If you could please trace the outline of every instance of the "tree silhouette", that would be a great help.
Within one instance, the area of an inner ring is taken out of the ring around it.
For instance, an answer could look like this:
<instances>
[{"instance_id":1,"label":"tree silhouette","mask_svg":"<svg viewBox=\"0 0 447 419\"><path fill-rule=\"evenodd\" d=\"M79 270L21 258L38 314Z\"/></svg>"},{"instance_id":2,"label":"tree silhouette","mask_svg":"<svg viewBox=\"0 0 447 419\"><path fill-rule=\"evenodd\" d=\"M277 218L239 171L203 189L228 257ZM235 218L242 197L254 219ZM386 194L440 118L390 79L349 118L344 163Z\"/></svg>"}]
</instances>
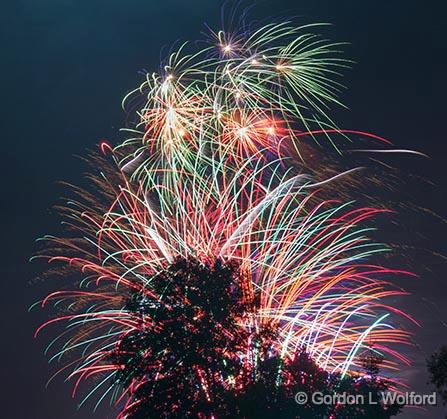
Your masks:
<instances>
[{"instance_id":1,"label":"tree silhouette","mask_svg":"<svg viewBox=\"0 0 447 419\"><path fill-rule=\"evenodd\" d=\"M190 259L179 259L163 272L150 279L155 295L163 295L163 300L153 297L151 293L137 293L130 295L124 310L140 323L134 331L121 336L110 360L121 368L114 381L131 390L130 402L124 407L128 419L165 418L248 418L264 419L369 418L373 419L390 418L400 411L401 406L383 406L380 392L388 388L386 380L378 377L382 357L371 350L361 358L365 373L353 376L327 372L316 364L304 348L299 348L292 359L282 357L275 347L275 332L267 325L254 331L240 326L243 319L256 311L258 302L248 297L245 288L248 280L234 264L224 264L216 260L206 265ZM311 396L317 393L320 399L340 394L363 397L364 403L352 404L316 403ZM297 393L305 393L309 399L303 405L294 401Z\"/></svg>"},{"instance_id":2,"label":"tree silhouette","mask_svg":"<svg viewBox=\"0 0 447 419\"><path fill-rule=\"evenodd\" d=\"M434 386L439 394L442 398L445 405L447 402L447 345L443 345L439 351L431 355L427 362L427 366L430 377L430 381Z\"/></svg>"}]
</instances>

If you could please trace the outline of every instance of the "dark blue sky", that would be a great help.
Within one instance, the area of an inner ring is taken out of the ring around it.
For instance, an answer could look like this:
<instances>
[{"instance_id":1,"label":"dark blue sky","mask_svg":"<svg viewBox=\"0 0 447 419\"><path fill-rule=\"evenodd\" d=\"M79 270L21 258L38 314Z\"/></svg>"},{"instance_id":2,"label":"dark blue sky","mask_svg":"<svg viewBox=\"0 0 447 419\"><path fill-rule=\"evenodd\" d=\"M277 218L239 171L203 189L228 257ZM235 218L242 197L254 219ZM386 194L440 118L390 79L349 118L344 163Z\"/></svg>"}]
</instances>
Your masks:
<instances>
[{"instance_id":1,"label":"dark blue sky","mask_svg":"<svg viewBox=\"0 0 447 419\"><path fill-rule=\"evenodd\" d=\"M58 199L62 190L55 184L60 180L76 181L83 166L72 156L83 154L104 138L114 143L121 138L117 130L126 123L120 105L122 96L141 82L140 70L157 70L161 50L178 40L193 40L201 37L205 22L219 29L220 2L212 0L15 0L2 6L1 21L1 151L3 168L2 203L1 321L3 370L1 383L2 417L22 419L92 418L90 406L76 413L75 403L69 396L72 387L59 381L44 390L50 370L42 353L46 339L32 340L33 330L46 314L27 315L26 308L56 284L46 282L42 285L31 284L37 268L26 261L35 249L34 238L57 230L57 220L49 209ZM447 145L445 130L447 55L445 36L446 11L441 1L274 0L260 2L253 10L253 16L267 20L272 16L296 16L299 23L329 22L335 25L327 31L335 41L348 41L347 56L358 62L347 74L345 83L349 88L341 97L351 110L336 112L340 126L374 132L392 140L398 148L414 148L429 154L431 159L398 159L403 169L431 180L434 186L409 185L408 190L416 201L443 216L447 208L445 172ZM415 366L404 372L414 389L422 390L427 379L423 366L423 359L439 345L447 342L447 334L442 322L447 322L447 300L445 264L442 260L421 255L420 281L411 287L415 294L407 305L422 322L422 328L416 331ZM423 227L426 239L414 238L414 246L426 246L445 254L445 227L441 222L425 221L417 217L407 220L410 225ZM415 411L401 417L429 417ZM105 417L103 412L94 417Z\"/></svg>"}]
</instances>

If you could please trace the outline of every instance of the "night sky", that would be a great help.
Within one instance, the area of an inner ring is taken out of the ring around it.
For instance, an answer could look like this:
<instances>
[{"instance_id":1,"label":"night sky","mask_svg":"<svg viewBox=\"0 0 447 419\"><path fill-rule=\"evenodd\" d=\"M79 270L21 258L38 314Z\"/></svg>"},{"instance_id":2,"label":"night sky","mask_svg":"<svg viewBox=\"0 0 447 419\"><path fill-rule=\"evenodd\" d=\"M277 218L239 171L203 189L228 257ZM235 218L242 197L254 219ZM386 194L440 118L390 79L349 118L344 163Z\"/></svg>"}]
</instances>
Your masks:
<instances>
[{"instance_id":1,"label":"night sky","mask_svg":"<svg viewBox=\"0 0 447 419\"><path fill-rule=\"evenodd\" d=\"M1 20L1 152L3 169L2 196L1 332L2 370L1 417L21 419L102 418L114 416L103 409L93 415L91 404L77 412L76 401L70 398L71 385L57 380L45 390L45 384L51 372L43 351L52 334L33 339L34 329L49 313L37 310L28 315L27 308L47 292L58 287L53 281L35 282L40 267L27 261L36 249L35 239L45 234L59 231L59 222L51 208L62 194L58 180L76 181L84 168L76 155L82 155L104 138L114 144L123 138L118 130L125 125L125 116L121 109L121 98L142 81L141 70L158 70L159 60L174 41L203 39L204 22L219 30L220 2L212 0L15 0L2 5ZM335 25L326 31L335 41L347 41L346 56L356 61L354 68L346 72L345 83L349 88L341 96L350 109L336 111L337 121L341 127L373 132L392 140L397 148L410 148L425 152L431 158L399 157L393 163L407 173L425 178L428 182L415 182L409 177L406 188L413 200L442 217L447 213L445 111L447 56L445 29L447 14L442 1L330 0L266 0L255 6L252 15L265 21L274 16L297 16L297 23L329 22ZM412 390L424 392L427 379L423 360L442 344L447 344L447 307L446 268L445 223L428 211L425 216L421 213L401 222L423 233L403 240L424 249L414 261L419 278L407 287L414 293L405 304L405 309L421 321L421 328L415 330L414 365L401 373L408 378ZM440 412L430 414L412 409L399 417L405 418L440 417Z\"/></svg>"}]
</instances>

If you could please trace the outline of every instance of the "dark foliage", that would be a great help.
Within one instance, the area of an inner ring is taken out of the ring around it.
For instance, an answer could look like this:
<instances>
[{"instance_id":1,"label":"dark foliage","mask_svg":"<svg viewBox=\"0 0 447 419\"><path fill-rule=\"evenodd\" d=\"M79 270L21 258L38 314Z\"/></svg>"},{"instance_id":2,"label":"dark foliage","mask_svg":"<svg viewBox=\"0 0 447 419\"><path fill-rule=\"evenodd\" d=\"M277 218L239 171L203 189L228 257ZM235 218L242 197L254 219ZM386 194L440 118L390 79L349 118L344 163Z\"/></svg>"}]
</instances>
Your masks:
<instances>
[{"instance_id":1,"label":"dark foliage","mask_svg":"<svg viewBox=\"0 0 447 419\"><path fill-rule=\"evenodd\" d=\"M121 367L115 384L129 386L132 392L131 404L124 407L127 417L133 419L162 418L302 418L377 418L388 418L398 413L401 406L383 406L380 402L380 392L387 389L386 382L377 378L380 361L372 357L364 359L365 377L342 377L319 368L304 350L299 350L293 359L285 361L274 350L275 334L270 326L251 331L241 326L241 322L256 310L257 304L249 290L250 284L237 265L221 263L217 260L205 265L193 260L179 259L157 277L151 278L147 292L130 296L125 309L138 325L134 332L121 336L111 361ZM324 404L312 403L311 394L318 392L327 397L343 393L364 396L366 403L356 405ZM300 392L307 394L310 401L301 405L296 403L295 395ZM369 400L378 401L375 405L367 404Z\"/></svg>"},{"instance_id":2,"label":"dark foliage","mask_svg":"<svg viewBox=\"0 0 447 419\"><path fill-rule=\"evenodd\" d=\"M203 264L193 260L179 259L163 272L150 280L150 289L144 294L132 295L125 308L139 324L135 331L122 337L114 353L113 361L122 367L116 379L119 383L133 386L135 405L129 409L130 417L137 418L142 417L140 411L152 411L155 417L183 417L194 416L197 411L209 415L216 404L223 403L222 384L233 377L240 375L243 367L238 354L244 351L250 334L254 345L258 341L260 348L267 339L267 331L251 334L239 325L239 321L254 308L255 302L250 300L244 286L247 282L234 264L223 264L217 260L209 264ZM209 402L212 398L213 407Z\"/></svg>"},{"instance_id":3,"label":"dark foliage","mask_svg":"<svg viewBox=\"0 0 447 419\"><path fill-rule=\"evenodd\" d=\"M432 354L427 361L427 367L429 372L430 378L430 382L435 386L436 390L443 400L445 405L447 402L447 345L440 348L439 352Z\"/></svg>"}]
</instances>

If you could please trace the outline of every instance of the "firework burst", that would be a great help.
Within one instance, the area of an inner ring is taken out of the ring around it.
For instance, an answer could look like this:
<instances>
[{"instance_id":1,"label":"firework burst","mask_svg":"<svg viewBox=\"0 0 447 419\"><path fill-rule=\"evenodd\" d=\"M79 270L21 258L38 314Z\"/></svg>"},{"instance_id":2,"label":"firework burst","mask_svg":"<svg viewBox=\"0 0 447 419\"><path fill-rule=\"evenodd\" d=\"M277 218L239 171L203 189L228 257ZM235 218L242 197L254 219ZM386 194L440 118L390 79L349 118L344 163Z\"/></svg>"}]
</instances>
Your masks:
<instances>
[{"instance_id":1,"label":"firework burst","mask_svg":"<svg viewBox=\"0 0 447 419\"><path fill-rule=\"evenodd\" d=\"M369 240L370 228L363 226L367 220L386 211L372 208L354 209L352 205L318 198L318 185L312 185L306 176L283 174L279 160L246 174L230 171L217 178L215 173L185 176L169 188L156 181L156 174L149 178L153 188L132 185L114 166L105 166L102 176L92 176L94 189L91 194L83 192L65 208L66 217L75 234L71 239L46 237L56 251L46 257L53 263L62 262L82 275L78 289L54 292L41 303L66 307L66 313L47 322L38 331L54 323L65 322L68 328L49 346L54 349L59 341L64 343L51 359L75 358L60 371L69 370L69 377L75 379L75 391L83 380L100 377L84 401L97 392L101 402L109 393L116 403L124 406L121 415L125 417L151 394L200 384L194 397L205 403L214 402L215 388L242 388L248 376L254 377L260 364L274 354L285 360L290 359L302 348L326 371L343 375L360 367L357 356L367 341L375 341L375 350L385 356L384 367L394 369L408 360L396 350L399 345L408 343L409 334L393 326L388 317L408 316L384 302L385 298L404 294L385 280L391 275L408 274L372 264L368 259L387 249ZM184 372L173 381L175 368ZM209 343L200 350L199 342Z\"/></svg>"},{"instance_id":2,"label":"firework burst","mask_svg":"<svg viewBox=\"0 0 447 419\"><path fill-rule=\"evenodd\" d=\"M326 113L330 105L339 104L336 95L341 86L334 80L339 70L348 65L348 61L338 57L340 44L330 43L317 35L305 32L318 25L310 25L297 28L287 23L268 25L233 36L221 31L213 35L210 45L193 54L186 53L186 44L169 56L161 74L147 74L145 81L124 99L123 104L138 102L142 97L145 103L137 112L138 119L134 128L126 130L133 135L117 148L125 150L122 168L134 179L145 179L147 169L180 167L185 171L194 171L193 165L198 155L206 161L210 159L231 160L238 164L254 154L261 158L265 153L281 156L280 144L287 143L299 150L299 138L306 134L312 137L315 130L325 133L329 140L331 131L340 132Z\"/></svg>"},{"instance_id":3,"label":"firework burst","mask_svg":"<svg viewBox=\"0 0 447 419\"><path fill-rule=\"evenodd\" d=\"M385 370L392 371L409 362L399 349L410 342L410 334L396 325L413 320L391 303L406 292L392 285L394 276L408 276L412 273L381 266L376 259L389 249L373 240L375 217L391 212L385 208L356 207L346 188L332 193L340 177L357 176L356 168L339 173L317 167L314 178L303 174L302 140L325 138L334 145L336 136L360 135L387 144L383 138L361 132L338 129L327 113L331 106L342 104L337 100L339 71L350 63L339 57L341 43L331 43L312 32L318 24L296 28L287 22L255 28L242 24L243 31L212 31L209 44L193 54L186 43L168 57L159 74L147 74L144 82L123 100L124 107L136 104L136 118L128 139L113 149L104 142L100 147L106 156L94 155L89 189L72 188L74 197L60 207L69 233L62 237L45 236L46 248L37 256L57 265L61 275L74 275L75 285L49 294L40 305L54 305L60 314L43 324L36 333L51 327L66 326L47 348L52 360L64 363L55 375L66 374L74 383L73 395L90 383L80 405L95 397L97 406L108 397L119 408L118 418L147 417L148 410L160 417L226 417L241 415L242 407L229 411L236 397L249 394L260 383L282 395L275 402L282 410L298 385L335 382L334 377L359 377L363 363L361 353L373 342L371 363L379 357ZM312 381L311 362L318 366Z\"/></svg>"}]
</instances>

